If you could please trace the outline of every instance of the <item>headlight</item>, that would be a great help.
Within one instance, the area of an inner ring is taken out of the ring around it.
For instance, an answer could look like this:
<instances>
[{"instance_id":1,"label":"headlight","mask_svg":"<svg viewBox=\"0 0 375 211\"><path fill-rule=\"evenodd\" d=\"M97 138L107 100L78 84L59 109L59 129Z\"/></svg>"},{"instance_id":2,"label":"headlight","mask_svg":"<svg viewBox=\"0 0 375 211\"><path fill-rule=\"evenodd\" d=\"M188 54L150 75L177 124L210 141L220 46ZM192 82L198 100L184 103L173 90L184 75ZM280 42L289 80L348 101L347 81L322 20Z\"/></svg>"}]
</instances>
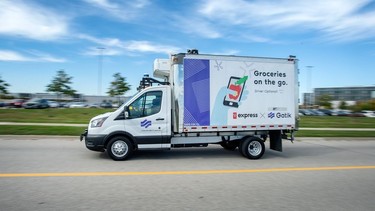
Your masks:
<instances>
[{"instance_id":1,"label":"headlight","mask_svg":"<svg viewBox=\"0 0 375 211\"><path fill-rule=\"evenodd\" d=\"M102 118L94 119L91 123L91 128L100 127L101 127L104 122L108 117L104 117Z\"/></svg>"}]
</instances>

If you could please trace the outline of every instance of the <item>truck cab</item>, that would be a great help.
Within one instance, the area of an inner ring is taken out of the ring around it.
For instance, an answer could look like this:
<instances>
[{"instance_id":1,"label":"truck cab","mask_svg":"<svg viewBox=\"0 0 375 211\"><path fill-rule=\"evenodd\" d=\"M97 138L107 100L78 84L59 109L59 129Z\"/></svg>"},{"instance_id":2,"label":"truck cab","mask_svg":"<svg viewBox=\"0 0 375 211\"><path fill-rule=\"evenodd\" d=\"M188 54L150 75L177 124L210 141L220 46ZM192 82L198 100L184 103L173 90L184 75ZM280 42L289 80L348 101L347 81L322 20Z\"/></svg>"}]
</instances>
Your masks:
<instances>
[{"instance_id":1,"label":"truck cab","mask_svg":"<svg viewBox=\"0 0 375 211\"><path fill-rule=\"evenodd\" d=\"M115 111L97 116L91 119L85 138L86 145L88 149L96 151L103 151L107 149L109 155L116 160L121 160L128 156L130 152L140 149L170 149L171 131L170 124L171 120L170 109L170 100L171 91L169 86L163 85L164 86L151 87L147 88L140 92L127 102L121 106Z\"/></svg>"}]
</instances>

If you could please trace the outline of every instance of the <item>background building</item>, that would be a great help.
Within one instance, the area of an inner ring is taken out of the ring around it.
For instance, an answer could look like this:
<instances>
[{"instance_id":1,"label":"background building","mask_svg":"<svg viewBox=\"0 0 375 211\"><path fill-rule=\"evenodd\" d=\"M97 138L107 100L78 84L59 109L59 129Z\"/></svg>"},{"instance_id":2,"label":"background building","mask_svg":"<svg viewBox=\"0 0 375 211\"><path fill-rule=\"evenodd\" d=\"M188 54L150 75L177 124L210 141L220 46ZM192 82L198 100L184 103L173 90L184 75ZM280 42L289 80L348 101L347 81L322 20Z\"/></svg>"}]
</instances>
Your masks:
<instances>
[{"instance_id":1,"label":"background building","mask_svg":"<svg viewBox=\"0 0 375 211\"><path fill-rule=\"evenodd\" d=\"M306 107L310 107L314 105L315 105L315 99L314 95L315 97L314 93L303 93L303 105Z\"/></svg>"},{"instance_id":2,"label":"background building","mask_svg":"<svg viewBox=\"0 0 375 211\"><path fill-rule=\"evenodd\" d=\"M338 108L340 104L344 101L348 106L355 105L359 101L368 101L375 98L375 86L360 86L356 87L343 87L321 88L315 88L313 93L303 93L304 98L303 105L308 107L311 105L315 105L321 97L325 95L331 97L332 108Z\"/></svg>"},{"instance_id":3,"label":"background building","mask_svg":"<svg viewBox=\"0 0 375 211\"><path fill-rule=\"evenodd\" d=\"M375 86L361 86L357 87L345 87L323 88L316 88L314 89L315 99L319 99L320 96L325 95L329 95L332 99L334 101L363 101L370 100L375 98Z\"/></svg>"}]
</instances>

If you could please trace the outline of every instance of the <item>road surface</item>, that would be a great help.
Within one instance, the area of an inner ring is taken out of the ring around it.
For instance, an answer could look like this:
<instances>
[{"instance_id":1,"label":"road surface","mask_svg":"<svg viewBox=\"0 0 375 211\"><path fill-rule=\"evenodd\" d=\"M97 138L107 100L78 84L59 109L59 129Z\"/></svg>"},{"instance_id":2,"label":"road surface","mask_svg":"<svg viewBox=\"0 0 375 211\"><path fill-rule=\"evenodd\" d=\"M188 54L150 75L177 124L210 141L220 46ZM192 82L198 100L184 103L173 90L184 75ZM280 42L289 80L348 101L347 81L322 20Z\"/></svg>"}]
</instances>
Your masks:
<instances>
[{"instance_id":1,"label":"road surface","mask_svg":"<svg viewBox=\"0 0 375 211\"><path fill-rule=\"evenodd\" d=\"M0 136L0 210L152 210L360 210L375 210L375 139L309 138L298 138L294 143L284 142L284 152L275 152L268 149L261 160L248 160L241 156L238 151L226 151L219 146L213 145L206 148L185 148L168 151L147 151L136 153L131 160L118 162L113 161L104 153L88 151L83 142L79 142L78 137Z\"/></svg>"}]
</instances>

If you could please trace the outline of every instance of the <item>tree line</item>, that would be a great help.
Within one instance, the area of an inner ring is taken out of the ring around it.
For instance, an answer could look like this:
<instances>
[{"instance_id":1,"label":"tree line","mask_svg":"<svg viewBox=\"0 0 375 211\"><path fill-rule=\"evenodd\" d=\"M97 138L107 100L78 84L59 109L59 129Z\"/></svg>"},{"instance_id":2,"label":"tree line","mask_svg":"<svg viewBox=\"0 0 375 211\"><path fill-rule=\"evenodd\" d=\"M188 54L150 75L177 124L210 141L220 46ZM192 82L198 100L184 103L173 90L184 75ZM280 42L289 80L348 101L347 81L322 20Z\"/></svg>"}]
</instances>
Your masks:
<instances>
[{"instance_id":1,"label":"tree line","mask_svg":"<svg viewBox=\"0 0 375 211\"><path fill-rule=\"evenodd\" d=\"M56 76L52 79L51 83L46 86L46 91L54 93L58 96L63 94L66 95L73 96L78 92L71 87L73 77L69 76L64 70L58 70ZM125 77L121 76L121 74L120 73L116 73L113 75L114 79L110 84L109 90L106 92L109 96L114 97L119 97L123 95L128 91L131 89L131 85L128 84ZM0 96L9 94L8 87L9 89L10 84L6 83L0 76Z\"/></svg>"},{"instance_id":2,"label":"tree line","mask_svg":"<svg viewBox=\"0 0 375 211\"><path fill-rule=\"evenodd\" d=\"M342 110L351 110L355 112L358 112L362 110L375 110L375 99L370 99L372 100L356 101L357 102L353 105L348 105L347 102L343 101L341 101L338 108ZM321 95L317 100L317 105L328 109L332 109L332 105L331 101L334 99L329 95Z\"/></svg>"}]
</instances>

